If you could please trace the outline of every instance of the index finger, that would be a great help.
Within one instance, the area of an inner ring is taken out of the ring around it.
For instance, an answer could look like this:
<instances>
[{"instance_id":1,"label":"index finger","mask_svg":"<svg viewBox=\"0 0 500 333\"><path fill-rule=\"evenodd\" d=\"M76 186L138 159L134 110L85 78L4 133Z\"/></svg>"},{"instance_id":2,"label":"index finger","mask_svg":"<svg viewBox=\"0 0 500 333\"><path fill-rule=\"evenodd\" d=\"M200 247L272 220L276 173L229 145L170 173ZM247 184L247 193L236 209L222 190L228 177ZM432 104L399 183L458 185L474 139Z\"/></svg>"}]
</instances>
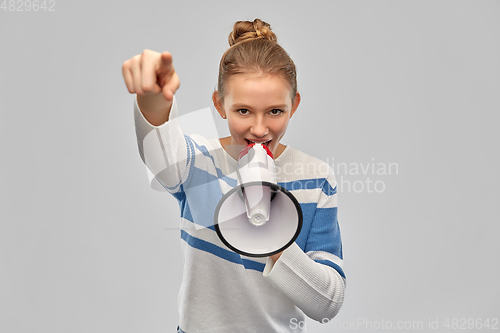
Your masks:
<instances>
[{"instance_id":1,"label":"index finger","mask_svg":"<svg viewBox=\"0 0 500 333\"><path fill-rule=\"evenodd\" d=\"M157 64L156 70L156 74L162 85L166 83L165 80L169 80L169 79L175 71L175 70L172 63L173 62L171 53L169 52L164 52L160 54L159 61Z\"/></svg>"},{"instance_id":2,"label":"index finger","mask_svg":"<svg viewBox=\"0 0 500 333\"><path fill-rule=\"evenodd\" d=\"M158 69L163 71L167 71L171 70L172 66L172 56L170 52L165 52L161 53L159 68Z\"/></svg>"}]
</instances>

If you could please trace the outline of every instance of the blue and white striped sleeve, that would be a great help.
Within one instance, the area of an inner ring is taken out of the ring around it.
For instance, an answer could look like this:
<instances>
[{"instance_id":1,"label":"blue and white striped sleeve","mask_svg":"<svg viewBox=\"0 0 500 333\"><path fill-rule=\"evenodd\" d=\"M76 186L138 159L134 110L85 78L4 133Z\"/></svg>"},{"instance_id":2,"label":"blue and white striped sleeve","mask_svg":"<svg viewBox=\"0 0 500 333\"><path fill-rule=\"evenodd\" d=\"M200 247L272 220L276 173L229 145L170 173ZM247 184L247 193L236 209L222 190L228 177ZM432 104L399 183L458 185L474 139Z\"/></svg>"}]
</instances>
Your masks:
<instances>
[{"instance_id":1,"label":"blue and white striped sleeve","mask_svg":"<svg viewBox=\"0 0 500 333\"><path fill-rule=\"evenodd\" d=\"M339 227L337 219L337 191L335 179L333 173L324 181L312 223L304 250L295 243L285 250L275 263L269 258L263 273L264 277L283 293L309 317L319 322L325 323L335 317L343 304L346 281L342 263L342 246Z\"/></svg>"},{"instance_id":2,"label":"blue and white striped sleeve","mask_svg":"<svg viewBox=\"0 0 500 333\"><path fill-rule=\"evenodd\" d=\"M343 262L342 243L340 229L337 217L337 184L332 172L323 183L322 190L319 201L316 208L313 221L307 240L305 251L308 256L316 262L332 267L335 270L345 279L343 267Z\"/></svg>"}]
</instances>

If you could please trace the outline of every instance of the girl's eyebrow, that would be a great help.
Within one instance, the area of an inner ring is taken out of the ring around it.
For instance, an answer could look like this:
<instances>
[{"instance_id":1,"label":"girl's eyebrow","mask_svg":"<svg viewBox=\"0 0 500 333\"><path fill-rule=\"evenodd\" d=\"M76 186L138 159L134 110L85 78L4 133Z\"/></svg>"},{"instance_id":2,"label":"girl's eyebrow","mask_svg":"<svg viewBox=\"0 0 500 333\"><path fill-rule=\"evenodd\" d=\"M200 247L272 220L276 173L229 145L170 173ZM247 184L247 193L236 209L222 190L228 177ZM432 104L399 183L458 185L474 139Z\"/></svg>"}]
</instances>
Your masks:
<instances>
[{"instance_id":1,"label":"girl's eyebrow","mask_svg":"<svg viewBox=\"0 0 500 333\"><path fill-rule=\"evenodd\" d=\"M249 109L250 107L244 104L237 104L239 103L231 105L231 108L236 109L240 109L242 108Z\"/></svg>"},{"instance_id":2,"label":"girl's eyebrow","mask_svg":"<svg viewBox=\"0 0 500 333\"><path fill-rule=\"evenodd\" d=\"M286 109L287 107L287 105L285 104L280 104L282 105L276 105L268 107L271 109Z\"/></svg>"},{"instance_id":3,"label":"girl's eyebrow","mask_svg":"<svg viewBox=\"0 0 500 333\"><path fill-rule=\"evenodd\" d=\"M240 104L239 103L231 105L231 108L236 109L253 109L253 108L245 104ZM286 109L288 105L284 104L278 104L280 105L275 105L267 106L266 109Z\"/></svg>"}]
</instances>

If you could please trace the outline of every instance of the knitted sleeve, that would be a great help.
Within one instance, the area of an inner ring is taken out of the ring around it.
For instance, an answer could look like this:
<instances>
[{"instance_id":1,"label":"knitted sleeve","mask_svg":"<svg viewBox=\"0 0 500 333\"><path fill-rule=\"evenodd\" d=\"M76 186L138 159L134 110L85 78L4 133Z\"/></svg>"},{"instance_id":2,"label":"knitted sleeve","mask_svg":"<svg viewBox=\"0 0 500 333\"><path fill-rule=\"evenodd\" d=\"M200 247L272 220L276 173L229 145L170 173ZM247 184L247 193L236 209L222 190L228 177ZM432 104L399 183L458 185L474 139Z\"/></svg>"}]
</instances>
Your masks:
<instances>
[{"instance_id":1,"label":"knitted sleeve","mask_svg":"<svg viewBox=\"0 0 500 333\"><path fill-rule=\"evenodd\" d=\"M178 200L181 210L181 217L194 223L196 228L202 228L213 227L213 217L215 208L222 195L218 179L224 176L215 164L213 155L216 151L202 135L185 135L178 124L179 120L176 100L174 95L174 100L168 121L159 126L154 126L147 121L135 101L134 108L134 114L138 146L140 155L146 167L151 186L158 191L168 191Z\"/></svg>"},{"instance_id":2,"label":"knitted sleeve","mask_svg":"<svg viewBox=\"0 0 500 333\"><path fill-rule=\"evenodd\" d=\"M180 190L180 185L185 182L189 174L189 170L194 160L194 154L188 138L184 136L177 122L177 104L174 95L174 100L172 106L169 120L163 124L158 126L154 126L148 122L140 110L136 98L134 104L134 115L138 147L141 158L146 166L147 171L151 187L156 190L161 191L167 191L173 194Z\"/></svg>"},{"instance_id":3,"label":"knitted sleeve","mask_svg":"<svg viewBox=\"0 0 500 333\"><path fill-rule=\"evenodd\" d=\"M323 323L327 322L336 316L343 303L346 282L343 267L342 245L339 226L337 219L337 189L333 171L322 184L322 191L315 210L312 226L309 232L304 250L295 243L284 251L278 260L273 264L269 257L263 273L264 277L283 293L310 318Z\"/></svg>"}]
</instances>

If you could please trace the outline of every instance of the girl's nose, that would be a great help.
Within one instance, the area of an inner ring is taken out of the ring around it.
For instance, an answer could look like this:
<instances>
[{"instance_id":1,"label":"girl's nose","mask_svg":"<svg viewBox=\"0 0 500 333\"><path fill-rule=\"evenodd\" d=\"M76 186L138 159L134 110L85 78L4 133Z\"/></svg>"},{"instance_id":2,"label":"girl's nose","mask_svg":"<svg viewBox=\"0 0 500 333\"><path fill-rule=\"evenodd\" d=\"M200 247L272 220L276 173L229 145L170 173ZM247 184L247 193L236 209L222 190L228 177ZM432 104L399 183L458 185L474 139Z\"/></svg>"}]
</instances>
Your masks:
<instances>
[{"instance_id":1,"label":"girl's nose","mask_svg":"<svg viewBox=\"0 0 500 333\"><path fill-rule=\"evenodd\" d=\"M250 133L256 137L259 138L263 137L269 133L269 131L268 127L263 120L259 120L257 119L252 125L250 129Z\"/></svg>"}]
</instances>

